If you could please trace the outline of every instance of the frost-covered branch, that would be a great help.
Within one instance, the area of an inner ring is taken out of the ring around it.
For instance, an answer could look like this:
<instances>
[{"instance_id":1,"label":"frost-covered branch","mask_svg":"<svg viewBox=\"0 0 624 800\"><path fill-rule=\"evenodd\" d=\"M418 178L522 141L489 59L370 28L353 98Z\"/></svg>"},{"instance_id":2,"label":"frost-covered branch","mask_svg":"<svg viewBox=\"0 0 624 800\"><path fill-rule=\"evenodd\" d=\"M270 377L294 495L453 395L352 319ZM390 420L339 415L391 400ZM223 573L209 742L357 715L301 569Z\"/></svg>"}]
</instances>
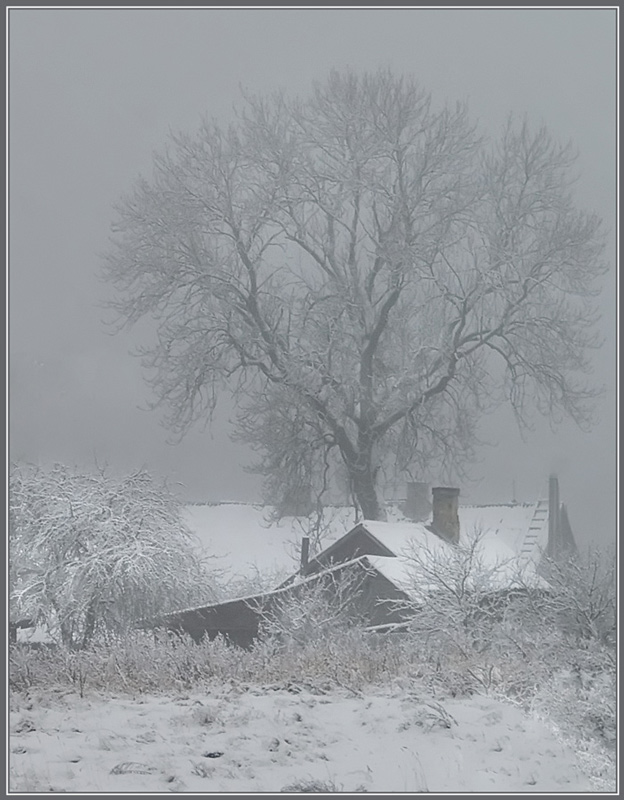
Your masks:
<instances>
[{"instance_id":1,"label":"frost-covered branch","mask_svg":"<svg viewBox=\"0 0 624 800\"><path fill-rule=\"evenodd\" d=\"M170 609L213 598L212 578L207 564L199 560L191 532L184 526L176 499L165 483L155 481L145 470L119 478L105 472L85 473L58 464L49 469L32 465L13 464L10 473L10 603L12 620L27 617L45 625L53 636L74 647L84 647L97 636L120 634L141 620L149 620Z\"/></svg>"},{"instance_id":2,"label":"frost-covered branch","mask_svg":"<svg viewBox=\"0 0 624 800\"><path fill-rule=\"evenodd\" d=\"M598 389L587 381L597 315L592 302L597 280L607 267L602 259L604 239L599 218L575 206L571 177L574 155L542 128L511 118L500 136L487 137L476 130L464 106L439 107L415 81L382 70L371 74L334 71L304 99L246 97L244 110L227 130L206 122L195 135L174 136L167 153L155 158L153 179L138 181L132 193L118 204L113 240L103 273L119 292L111 304L122 325L153 317L158 328L154 343L142 352L157 405L165 407L167 424L181 435L195 422L210 419L220 393L229 392L240 414L238 432L261 452L268 487L279 482L282 446L279 437L257 434L291 406L296 424L288 429L299 454L310 448L318 465L305 474L317 492L323 473L318 464L328 459L335 474L344 473L365 518L382 518L378 476L398 471L458 469L472 457L480 415L504 401L511 405L520 426L529 426L535 410L555 420L566 414L581 425L589 424Z\"/></svg>"}]
</instances>

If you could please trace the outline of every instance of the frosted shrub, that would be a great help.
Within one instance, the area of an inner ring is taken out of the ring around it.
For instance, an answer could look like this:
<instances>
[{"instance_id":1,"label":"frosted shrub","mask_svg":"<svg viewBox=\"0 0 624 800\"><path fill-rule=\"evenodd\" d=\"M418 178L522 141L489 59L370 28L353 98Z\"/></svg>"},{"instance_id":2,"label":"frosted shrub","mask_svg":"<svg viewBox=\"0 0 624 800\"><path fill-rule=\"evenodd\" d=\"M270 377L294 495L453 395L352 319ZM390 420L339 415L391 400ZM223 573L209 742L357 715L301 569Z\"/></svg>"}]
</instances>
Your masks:
<instances>
[{"instance_id":1,"label":"frosted shrub","mask_svg":"<svg viewBox=\"0 0 624 800\"><path fill-rule=\"evenodd\" d=\"M277 685L298 691L304 686L321 693L337 685L356 691L373 684L389 684L398 679L411 680L419 667L404 637L373 637L356 628L297 646L279 641L276 637L260 638L249 651L230 645L218 636L214 641L204 640L198 644L186 637L155 636L145 633L135 632L111 644L94 644L82 651L76 651L61 645L54 648L36 649L19 644L10 649L9 674L11 688L16 691L69 686L78 690L80 679L86 691L168 692L203 688L217 682L234 682L240 684Z\"/></svg>"},{"instance_id":2,"label":"frosted shrub","mask_svg":"<svg viewBox=\"0 0 624 800\"><path fill-rule=\"evenodd\" d=\"M339 636L363 626L364 622L358 607L358 600L361 594L363 574L355 570L346 569L336 573L327 573L318 579L294 585L292 590L282 595L272 596L270 605L266 608L261 627L261 637L276 639L286 647L317 643L333 636Z\"/></svg>"},{"instance_id":3,"label":"frosted shrub","mask_svg":"<svg viewBox=\"0 0 624 800\"><path fill-rule=\"evenodd\" d=\"M12 465L10 477L10 602L12 619L29 618L46 626L53 638L73 648L85 647L98 638L122 635L138 621L193 602L202 602L212 598L210 574L194 553L191 533L182 522L178 504L166 484L157 482L144 470L118 479L102 471L95 474L80 473L58 464L49 469L26 465Z\"/></svg>"},{"instance_id":4,"label":"frosted shrub","mask_svg":"<svg viewBox=\"0 0 624 800\"><path fill-rule=\"evenodd\" d=\"M547 560L545 566L545 575L552 589L547 598L547 611L549 616L566 635L570 641L579 642L597 641L608 647L614 647L616 642L617 601L616 584L616 554L614 550L602 552L594 549L563 560Z\"/></svg>"},{"instance_id":5,"label":"frosted shrub","mask_svg":"<svg viewBox=\"0 0 624 800\"><path fill-rule=\"evenodd\" d=\"M454 695L490 689L499 674L498 663L501 652L514 654L514 658L526 657L525 645L515 623L519 610L527 600L519 586L513 593L501 591L499 577L502 571L509 571L510 565L505 563L485 564L480 551L480 537L478 533L459 546L449 549L414 547L409 556L412 602L407 605L412 615L409 624L409 640L422 661L430 680L444 686Z\"/></svg>"},{"instance_id":6,"label":"frosted shrub","mask_svg":"<svg viewBox=\"0 0 624 800\"><path fill-rule=\"evenodd\" d=\"M540 687L532 701L531 710L537 716L549 722L560 739L569 744L577 752L580 766L592 778L596 791L614 791L616 773L617 703L615 665L609 667L607 661L603 670L592 673L575 664L570 668L561 668Z\"/></svg>"},{"instance_id":7,"label":"frosted shrub","mask_svg":"<svg viewBox=\"0 0 624 800\"><path fill-rule=\"evenodd\" d=\"M592 674L575 666L570 669L562 669L550 678L537 692L533 702L533 708L540 715L549 717L561 729L574 732L582 738L601 738L605 745L615 746L616 736L616 679L615 670Z\"/></svg>"},{"instance_id":8,"label":"frosted shrub","mask_svg":"<svg viewBox=\"0 0 624 800\"><path fill-rule=\"evenodd\" d=\"M528 709L540 692L545 691L548 698L553 677L571 665L582 674L605 677L601 683L604 699L594 707L594 716L600 717L595 729L612 726L614 697L609 688L615 663L614 639L616 602L614 560L596 553L547 564L544 573L548 583L534 572L521 571L513 562L484 563L479 553L479 532L459 546L449 549L418 547L411 554L412 602L409 609L412 613L407 640L419 665L419 674L428 685L454 695L488 692L504 696ZM592 724L588 704L580 698L569 696L559 701L555 692L552 704L542 704L544 709L552 707L553 717L568 706L574 706L575 724L590 728ZM504 575L507 588L501 590L499 578Z\"/></svg>"}]
</instances>

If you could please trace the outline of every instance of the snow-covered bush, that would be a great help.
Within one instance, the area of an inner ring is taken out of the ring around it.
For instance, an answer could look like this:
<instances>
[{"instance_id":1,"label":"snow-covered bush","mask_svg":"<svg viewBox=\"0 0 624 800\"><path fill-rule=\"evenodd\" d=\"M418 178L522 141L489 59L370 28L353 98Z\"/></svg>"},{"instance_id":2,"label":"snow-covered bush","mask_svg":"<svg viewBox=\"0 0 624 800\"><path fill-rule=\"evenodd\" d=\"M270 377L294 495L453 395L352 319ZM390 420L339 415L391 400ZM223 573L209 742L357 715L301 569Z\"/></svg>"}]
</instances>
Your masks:
<instances>
[{"instance_id":1,"label":"snow-covered bush","mask_svg":"<svg viewBox=\"0 0 624 800\"><path fill-rule=\"evenodd\" d=\"M270 604L264 612L260 633L262 637L277 639L285 645L300 646L306 644L314 644L337 635L340 636L351 630L363 627L364 623L358 609L358 601L362 586L364 574L356 569L347 569L326 573L317 579L305 581L282 594L272 595Z\"/></svg>"},{"instance_id":2,"label":"snow-covered bush","mask_svg":"<svg viewBox=\"0 0 624 800\"><path fill-rule=\"evenodd\" d=\"M408 606L412 616L409 624L412 640L425 657L446 664L450 660L474 660L475 655L490 652L498 637L506 638L516 632L509 620L525 602L526 591L531 591L536 600L540 592L540 580L534 573L524 578L511 558L485 559L481 533L477 531L457 546L451 548L429 547L425 545L414 545L408 552L409 593L412 599Z\"/></svg>"},{"instance_id":3,"label":"snow-covered bush","mask_svg":"<svg viewBox=\"0 0 624 800\"><path fill-rule=\"evenodd\" d=\"M614 646L616 642L617 609L616 572L617 557L614 548L601 551L594 548L563 559L545 559L543 570L551 589L547 597L547 610L550 620L562 630L571 642L595 641L608 646Z\"/></svg>"},{"instance_id":4,"label":"snow-covered bush","mask_svg":"<svg viewBox=\"0 0 624 800\"><path fill-rule=\"evenodd\" d=\"M608 554L592 551L557 560L545 560L539 574L511 562L482 561L478 546L478 535L458 548L430 551L423 547L412 553L412 579L415 598L408 639L422 663L422 679L429 685L454 695L485 691L505 697L550 722L555 732L585 756L587 772L606 785L613 777L616 718L616 590L615 559Z\"/></svg>"},{"instance_id":5,"label":"snow-covered bush","mask_svg":"<svg viewBox=\"0 0 624 800\"><path fill-rule=\"evenodd\" d=\"M546 561L540 575L533 569L520 569L518 562L482 558L478 533L456 548L416 549L411 553L412 602L408 639L422 666L421 673L426 684L456 696L484 691L504 696L530 710L539 707L541 712L577 740L600 737L606 731L605 745L615 726L615 636L616 614L615 560L594 551L559 561ZM575 674L591 676L593 689L590 698L559 678L571 669Z\"/></svg>"},{"instance_id":6,"label":"snow-covered bush","mask_svg":"<svg viewBox=\"0 0 624 800\"><path fill-rule=\"evenodd\" d=\"M617 678L615 661L601 645L594 645L589 649L596 650L593 654L594 660L602 662L602 668L592 670L581 667L576 660L568 667L563 665L537 688L529 709L535 716L548 722L556 736L575 749L582 770L591 777L596 791L614 791L616 775L617 709Z\"/></svg>"},{"instance_id":7,"label":"snow-covered bush","mask_svg":"<svg viewBox=\"0 0 624 800\"><path fill-rule=\"evenodd\" d=\"M205 564L199 561L192 543L192 534L181 520L178 503L166 483L156 481L144 470L122 477L116 477L103 470L91 474L56 465L48 469L32 465L14 464L10 470L9 524L10 546L10 604L12 621L27 618L46 626L52 637L71 647L83 648L97 636L121 635L140 620L148 620L162 612L195 602L212 600L211 579Z\"/></svg>"},{"instance_id":8,"label":"snow-covered bush","mask_svg":"<svg viewBox=\"0 0 624 800\"><path fill-rule=\"evenodd\" d=\"M412 602L410 628L413 640L423 653L437 658L460 657L467 659L479 654L493 661L508 656L530 661L538 652L543 663L552 668L569 661L570 651L587 654L589 641L609 649L615 645L616 609L615 560L595 551L561 560L545 560L539 575L530 564L522 566L517 559L484 559L478 531L459 546L451 548L414 547L409 555Z\"/></svg>"}]
</instances>

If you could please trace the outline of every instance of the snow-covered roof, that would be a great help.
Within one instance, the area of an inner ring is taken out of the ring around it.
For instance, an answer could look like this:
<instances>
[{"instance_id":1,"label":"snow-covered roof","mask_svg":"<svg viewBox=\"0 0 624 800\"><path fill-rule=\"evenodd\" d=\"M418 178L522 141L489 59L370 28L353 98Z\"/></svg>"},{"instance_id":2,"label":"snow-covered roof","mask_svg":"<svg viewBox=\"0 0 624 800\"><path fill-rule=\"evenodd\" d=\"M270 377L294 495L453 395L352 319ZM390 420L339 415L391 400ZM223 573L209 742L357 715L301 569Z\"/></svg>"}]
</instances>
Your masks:
<instances>
[{"instance_id":1,"label":"snow-covered roof","mask_svg":"<svg viewBox=\"0 0 624 800\"><path fill-rule=\"evenodd\" d=\"M229 578L252 578L258 573L271 574L291 574L298 566L302 535L309 534L315 522L315 517L284 517L278 521L273 520L274 508L270 506L246 503L225 502L219 503L186 505L183 509L183 519L198 540L201 553L215 558L214 567L225 572ZM322 547L326 547L338 540L355 526L355 513L353 507L343 506L332 506L324 508L321 535ZM387 515L393 520L400 519L401 515L396 509L390 508Z\"/></svg>"},{"instance_id":2,"label":"snow-covered roof","mask_svg":"<svg viewBox=\"0 0 624 800\"><path fill-rule=\"evenodd\" d=\"M490 562L516 556L528 560L538 561L542 552L546 549L548 534L548 501L538 501L533 503L490 505L486 506L460 506L458 512L460 527L460 542L466 542L475 536L479 536L487 546L487 555ZM406 541L415 538L423 545L429 548L446 547L445 543L427 528L426 523L394 522L390 528L387 523L373 521L365 521L366 528L385 546L394 552L401 549Z\"/></svg>"},{"instance_id":3,"label":"snow-covered roof","mask_svg":"<svg viewBox=\"0 0 624 800\"><path fill-rule=\"evenodd\" d=\"M400 590L405 592L408 596L412 594L413 586L413 581L409 567L409 563L406 559L394 557L367 555L366 559L376 570Z\"/></svg>"},{"instance_id":4,"label":"snow-covered roof","mask_svg":"<svg viewBox=\"0 0 624 800\"><path fill-rule=\"evenodd\" d=\"M429 530L424 523L364 521L362 526L388 549L394 553L396 557L368 555L369 562L398 588L412 595L416 586L421 591L434 588L435 580L430 586L426 585L428 572L436 572L453 558L461 560L468 551L473 550L474 578L479 580L479 588L490 591L510 588L525 583L546 588L547 584L537 573L538 559L526 556L523 546L525 535L530 530L534 515L525 508L523 512L527 526L525 531L504 528L504 512L491 515L496 523L488 528L485 524L492 507L483 509L484 514L474 514L478 509L468 509L467 518L473 517L480 520L480 524L461 533L459 548L451 545ZM522 519L521 514L512 515L512 522Z\"/></svg>"},{"instance_id":5,"label":"snow-covered roof","mask_svg":"<svg viewBox=\"0 0 624 800\"><path fill-rule=\"evenodd\" d=\"M193 606L168 612L162 615L162 619L166 620L190 612L200 612L238 603L254 604L261 603L268 599L287 595L295 587L299 588L303 586L316 584L320 578L350 567L358 566L368 571L373 563L370 556L359 556L347 561L334 564L312 575L304 576L296 574L285 584L272 590L232 597L218 602L203 606ZM396 562L397 558L391 558L390 561Z\"/></svg>"},{"instance_id":6,"label":"snow-covered roof","mask_svg":"<svg viewBox=\"0 0 624 800\"><path fill-rule=\"evenodd\" d=\"M405 521L399 522L385 522L364 520L362 524L375 538L389 550L399 556L410 550L413 544L435 549L446 549L447 545L436 535L427 529L424 523L413 523Z\"/></svg>"},{"instance_id":7,"label":"snow-covered roof","mask_svg":"<svg viewBox=\"0 0 624 800\"><path fill-rule=\"evenodd\" d=\"M518 555L525 551L527 555L536 556L538 550L544 551L547 545L548 529L548 501L542 500L532 503L525 503L483 506L460 506L458 512L460 524L460 529L463 533L472 534L482 531L492 546L499 542Z\"/></svg>"},{"instance_id":8,"label":"snow-covered roof","mask_svg":"<svg viewBox=\"0 0 624 800\"><path fill-rule=\"evenodd\" d=\"M312 520L304 517L285 517L278 521L272 519L273 508L236 502L186 506L183 511L184 520L196 536L203 554L215 557L214 566L233 578L251 578L257 574L277 576L277 581L298 570L301 537L309 533ZM502 577L501 563L514 560L514 567L534 568L546 548L548 532L547 501L532 503L480 506L459 506L460 542L464 543L477 534L480 538L479 555L481 563L489 569L497 564ZM388 510L389 522L366 521L362 523L379 542L402 559L407 558L414 546L432 554L446 551L449 545L429 530L424 523L408 522L395 507ZM346 535L355 524L353 507L331 507L325 511L323 542L325 549ZM405 581L405 567L387 558L379 561L379 571L388 577L398 586Z\"/></svg>"},{"instance_id":9,"label":"snow-covered roof","mask_svg":"<svg viewBox=\"0 0 624 800\"><path fill-rule=\"evenodd\" d=\"M549 586L537 573L538 560L526 555L526 538L533 529L543 535L542 504L460 508L460 527L463 523L459 546L452 545L431 531L425 523L400 520L382 522L365 520L359 523L383 548L388 555L375 555L379 548L367 552L356 544L352 557L335 563L328 553L326 566L305 577L297 574L299 541L306 531L306 519L289 517L273 522L265 507L231 503L208 506L195 505L185 508L186 521L198 535L207 552L223 556L239 576L246 569L263 570L286 567L290 569L291 581L272 590L230 598L215 605L258 600L286 593L295 586L315 582L324 574L355 565L374 569L412 599L419 601L440 587L434 577L443 569L453 570L453 558L460 561L472 547L475 571L467 576L472 588L488 591L504 590L524 585ZM325 548L316 558L357 529L353 526L352 509L337 509L328 522ZM203 609L194 607L173 612L168 617ZM229 550L222 549L226 542Z\"/></svg>"},{"instance_id":10,"label":"snow-covered roof","mask_svg":"<svg viewBox=\"0 0 624 800\"><path fill-rule=\"evenodd\" d=\"M304 517L285 517L278 521L272 521L273 507L240 503L203 504L186 505L183 510L184 521L198 539L202 553L215 558L214 567L225 572L228 578L250 578L259 573L286 576L298 568L301 538L310 531L311 520ZM326 542L331 543L345 534L353 525L353 508L331 508L326 511L324 524L326 528L324 536Z\"/></svg>"}]
</instances>

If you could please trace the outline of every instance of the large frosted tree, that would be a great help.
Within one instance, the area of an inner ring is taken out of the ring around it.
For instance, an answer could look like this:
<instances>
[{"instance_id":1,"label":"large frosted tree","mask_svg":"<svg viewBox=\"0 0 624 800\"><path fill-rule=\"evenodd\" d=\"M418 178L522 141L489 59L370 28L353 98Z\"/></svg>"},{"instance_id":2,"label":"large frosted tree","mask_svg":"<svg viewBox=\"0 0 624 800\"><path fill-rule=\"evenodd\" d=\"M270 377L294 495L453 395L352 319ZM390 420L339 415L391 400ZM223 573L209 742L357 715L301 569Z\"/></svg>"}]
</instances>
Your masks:
<instances>
[{"instance_id":1,"label":"large frosted tree","mask_svg":"<svg viewBox=\"0 0 624 800\"><path fill-rule=\"evenodd\" d=\"M57 464L47 468L24 464L11 464L9 490L9 589L11 622L26 619L45 626L53 639L75 648L82 648L103 637L123 635L141 621L151 621L162 613L215 597L215 576L201 559L191 532L183 522L177 500L165 483L156 481L144 470L119 478L105 471L85 473Z\"/></svg>"},{"instance_id":2,"label":"large frosted tree","mask_svg":"<svg viewBox=\"0 0 624 800\"><path fill-rule=\"evenodd\" d=\"M303 100L281 95L246 97L234 123L225 128L207 120L195 135L176 135L155 159L152 178L140 180L120 204L104 275L118 290L114 304L124 323L151 317L157 321L153 346L142 353L156 399L167 408L166 424L183 434L196 420L209 418L218 396L229 391L238 409L239 435L260 453L259 468L284 495L301 487L318 488L341 472L366 518L383 518L376 478L389 464L406 472L460 465L471 456L480 415L506 400L522 425L536 409L555 420L562 412L584 425L595 394L585 381L596 316L591 301L595 280L604 270L599 219L575 207L572 191L574 153L554 140L546 129L511 119L494 139L480 135L463 106L439 107L413 80L383 70L373 74L333 72Z\"/></svg>"}]
</instances>

